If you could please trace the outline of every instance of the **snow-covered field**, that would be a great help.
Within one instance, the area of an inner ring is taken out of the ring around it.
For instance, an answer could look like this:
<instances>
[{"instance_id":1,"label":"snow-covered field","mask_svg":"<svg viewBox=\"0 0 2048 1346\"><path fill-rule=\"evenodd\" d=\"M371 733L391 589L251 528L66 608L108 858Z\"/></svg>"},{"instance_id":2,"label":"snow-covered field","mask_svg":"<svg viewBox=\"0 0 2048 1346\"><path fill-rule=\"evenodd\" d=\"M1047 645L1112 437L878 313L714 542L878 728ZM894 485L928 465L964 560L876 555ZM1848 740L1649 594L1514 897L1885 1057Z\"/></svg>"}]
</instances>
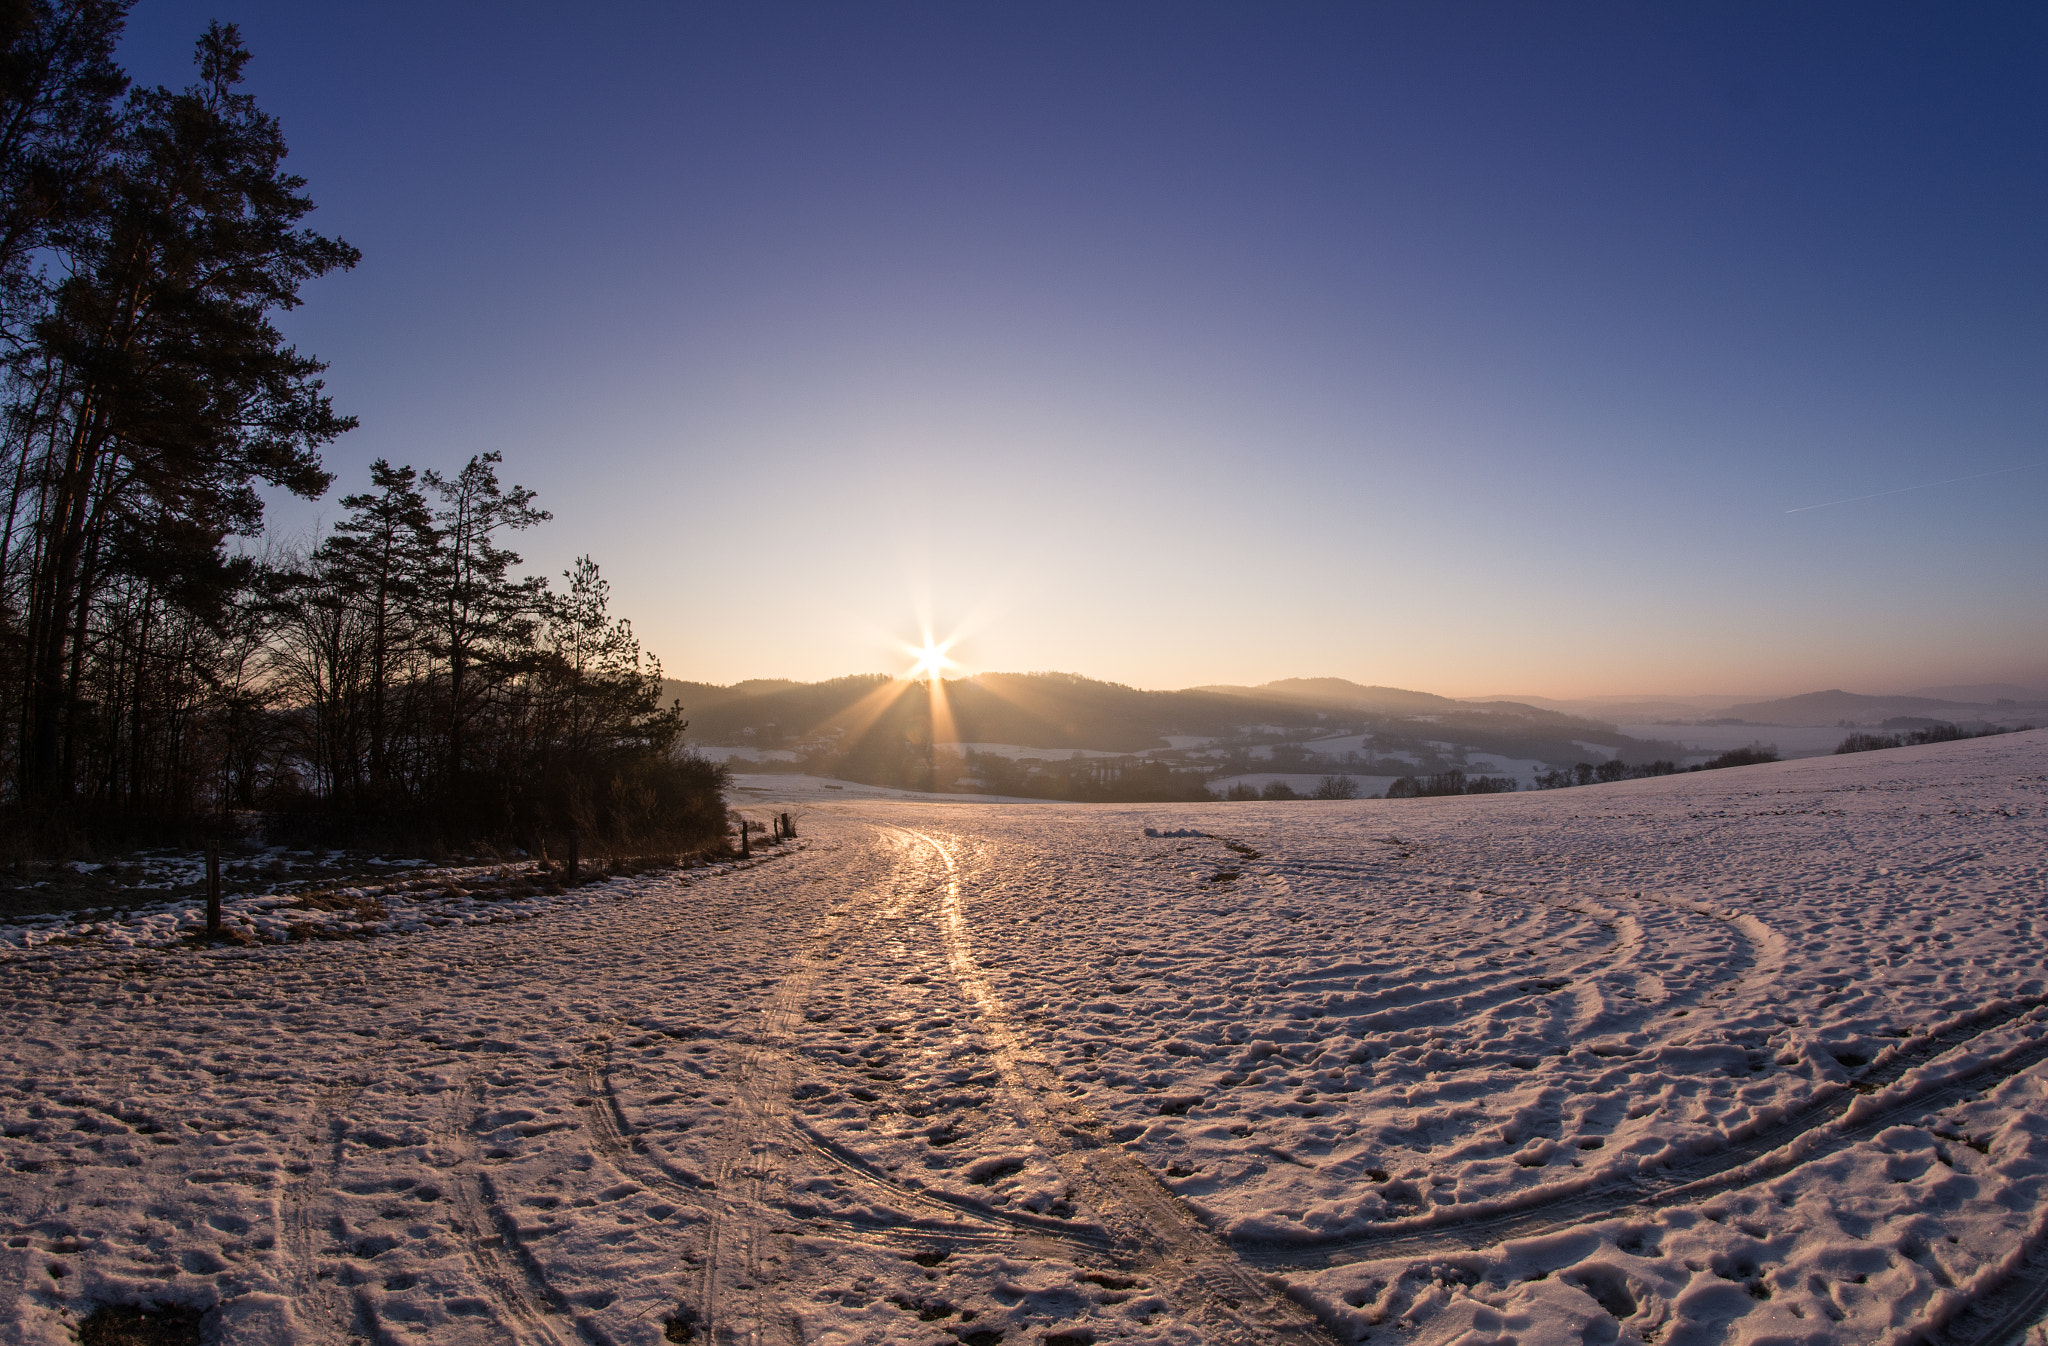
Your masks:
<instances>
[{"instance_id":1,"label":"snow-covered field","mask_svg":"<svg viewBox=\"0 0 2048 1346\"><path fill-rule=\"evenodd\" d=\"M134 948L95 934L1 951L0 1198L7 1216L0 1334L54 1344L97 1303L179 1303L214 1309L206 1330L221 1341L1106 1343L1111 1341L1870 1342L2018 1340L2048 1309L2047 732L1524 795L1277 805L1021 806L803 797L800 847L726 873L650 876L572 892L507 922L390 928L344 942Z\"/></svg>"}]
</instances>

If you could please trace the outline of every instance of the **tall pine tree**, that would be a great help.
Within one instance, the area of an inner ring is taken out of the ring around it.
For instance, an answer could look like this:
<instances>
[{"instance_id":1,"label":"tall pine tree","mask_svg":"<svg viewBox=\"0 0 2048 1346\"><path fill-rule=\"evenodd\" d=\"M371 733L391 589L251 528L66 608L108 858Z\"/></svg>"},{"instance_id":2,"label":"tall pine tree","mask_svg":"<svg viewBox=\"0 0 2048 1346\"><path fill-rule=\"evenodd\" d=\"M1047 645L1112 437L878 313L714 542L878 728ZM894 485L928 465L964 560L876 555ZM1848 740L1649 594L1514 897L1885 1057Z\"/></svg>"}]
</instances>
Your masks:
<instances>
[{"instance_id":1,"label":"tall pine tree","mask_svg":"<svg viewBox=\"0 0 2048 1346\"><path fill-rule=\"evenodd\" d=\"M297 304L304 282L357 261L355 249L300 226L313 207L301 179L284 171L285 144L280 127L238 88L249 56L234 26L213 24L197 45L200 82L181 92L153 88L130 95L112 151L101 208L53 233L68 273L35 329L32 380L43 389L24 428L38 456L38 531L27 589L20 768L22 798L34 806L67 799L79 736L86 728L77 694L95 594L119 574L155 568L175 571L203 611L242 581L224 542L261 528L260 482L316 498L328 484L317 449L354 423L335 413L318 377L325 366L288 345L270 319Z\"/></svg>"}]
</instances>

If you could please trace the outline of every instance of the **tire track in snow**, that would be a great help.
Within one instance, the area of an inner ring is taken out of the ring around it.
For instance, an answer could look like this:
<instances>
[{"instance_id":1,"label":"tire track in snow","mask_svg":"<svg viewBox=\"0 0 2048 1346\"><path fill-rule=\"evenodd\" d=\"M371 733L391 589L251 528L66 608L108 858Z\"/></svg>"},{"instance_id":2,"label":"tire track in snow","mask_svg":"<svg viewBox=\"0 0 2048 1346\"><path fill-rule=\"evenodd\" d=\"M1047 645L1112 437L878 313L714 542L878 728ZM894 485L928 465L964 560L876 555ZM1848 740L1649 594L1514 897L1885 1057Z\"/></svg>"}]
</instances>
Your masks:
<instances>
[{"instance_id":1,"label":"tire track in snow","mask_svg":"<svg viewBox=\"0 0 2048 1346\"><path fill-rule=\"evenodd\" d=\"M821 974L831 966L831 956L821 956L854 908L850 901L828 912L811 932L793 970L777 984L758 1013L755 1029L744 1041L729 1074L737 1105L729 1112L711 1182L717 1194L709 1208L710 1222L698 1309L714 1343L794 1343L799 1335L791 1318L777 1310L767 1280L775 1233L770 1227L770 1212L786 1205L775 1190L786 1183L793 1110L791 1096L803 1008Z\"/></svg>"},{"instance_id":2,"label":"tire track in snow","mask_svg":"<svg viewBox=\"0 0 2048 1346\"><path fill-rule=\"evenodd\" d=\"M1079 1103L1059 1101L1060 1087L1047 1062L1026 1046L1009 1022L1007 1011L973 958L962 905L958 865L950 849L925 833L899 829L929 847L945 867L942 928L953 973L977 1012L980 1028L1017 1114L1080 1195L1104 1219L1127 1257L1149 1276L1170 1287L1211 1342L1296 1341L1322 1343L1331 1340L1321 1324L1299 1304L1276 1293L1215 1237L1149 1170L1108 1139L1100 1123Z\"/></svg>"},{"instance_id":3,"label":"tire track in snow","mask_svg":"<svg viewBox=\"0 0 2048 1346\"><path fill-rule=\"evenodd\" d=\"M609 1032L586 1049L578 1059L591 1105L585 1112L589 1137L601 1156L622 1176L636 1179L685 1199L692 1207L705 1208L710 1204L705 1195L712 1183L701 1175L656 1153L641 1138L624 1114L611 1079L610 1063L612 1038Z\"/></svg>"},{"instance_id":4,"label":"tire track in snow","mask_svg":"<svg viewBox=\"0 0 2048 1346\"><path fill-rule=\"evenodd\" d=\"M1824 1094L1775 1125L1721 1151L1653 1173L1543 1194L1541 1189L1507 1209L1482 1209L1464 1218L1437 1219L1427 1227L1402 1227L1345 1238L1244 1247L1246 1260L1276 1269L1304 1270L1326 1264L1332 1254L1379 1259L1485 1247L1581 1225L1700 1202L1724 1192L1761 1183L1869 1138L1882 1130L1979 1092L2048 1059L2048 1038L2039 1038L1945 1079L1933 1081L1876 1104L1843 1125L1857 1105L1913 1069L2012 1022L2046 1002L2048 997L2031 997L1907 1044L1850 1085Z\"/></svg>"},{"instance_id":5,"label":"tire track in snow","mask_svg":"<svg viewBox=\"0 0 2048 1346\"><path fill-rule=\"evenodd\" d=\"M1737 949L1717 959L1716 968L1724 974L1659 1004L1660 1009L1670 1005L1695 1005L1727 998L1750 981L1780 974L1788 952L1785 938L1764 922L1747 913L1716 910L1707 899L1693 899L1641 890L1606 895L1609 900L1626 900L1652 905L1683 915L1693 915L1722 924L1737 943Z\"/></svg>"},{"instance_id":6,"label":"tire track in snow","mask_svg":"<svg viewBox=\"0 0 2048 1346\"><path fill-rule=\"evenodd\" d=\"M1000 1237L1026 1236L1042 1240L1048 1239L1081 1249L1103 1251L1111 1245L1107 1235L1076 1222L995 1208L967 1197L936 1189L913 1190L895 1181L854 1152L827 1138L800 1120L793 1120L794 1139L806 1150L850 1175L853 1180L906 1205L923 1207L956 1224L963 1218L989 1229L1014 1231Z\"/></svg>"},{"instance_id":7,"label":"tire track in snow","mask_svg":"<svg viewBox=\"0 0 2048 1346\"><path fill-rule=\"evenodd\" d=\"M308 1143L301 1165L287 1183L280 1203L280 1242L289 1252L293 1265L294 1299L311 1310L317 1334L327 1339L354 1338L358 1312L329 1277L319 1275L317 1247L318 1230L316 1190L330 1189L339 1178L341 1131L338 1115L360 1094L368 1081L348 1080L319 1088L302 1136Z\"/></svg>"},{"instance_id":8,"label":"tire track in snow","mask_svg":"<svg viewBox=\"0 0 2048 1346\"><path fill-rule=\"evenodd\" d=\"M1108 1241L1048 1218L991 1210L968 1198L910 1189L806 1126L791 1105L806 1007L818 981L845 953L844 925L855 918L872 935L900 939L902 919L925 886L898 873L866 904L844 894L804 939L807 952L771 991L727 1076L737 1102L720 1133L709 1178L661 1157L640 1139L611 1081L611 1045L620 1021L584 1048L577 1063L589 1102L583 1110L590 1146L614 1171L680 1198L708 1218L704 1260L692 1309L713 1342L790 1342L797 1332L772 1295L776 1246L791 1218L836 1228L837 1235L901 1252L907 1239L919 1250L973 1247L1004 1251L1100 1250ZM801 1150L841 1170L850 1186L867 1189L885 1207L914 1212L866 1218L810 1208L783 1192L791 1157Z\"/></svg>"},{"instance_id":9,"label":"tire track in snow","mask_svg":"<svg viewBox=\"0 0 2048 1346\"><path fill-rule=\"evenodd\" d=\"M1626 902L1719 923L1734 947L1711 958L1714 975L1673 994L1666 973L1655 968L1638 970L1624 965L1635 962L1649 947L1649 933L1642 928L1642 916L1618 911L1616 920L1629 922L1636 931L1627 959L1618 959L1615 970L1635 978L1637 990L1630 1005L1613 1005L1594 982L1586 983L1597 1006L1568 1028L1572 1037L1596 1036L1609 1031L1639 1031L1644 1022L1659 1012L1705 1006L1726 999L1756 976L1777 972L1783 962L1783 940L1754 917L1717 911L1705 903L1633 892L1593 894L1604 903ZM1640 994L1645 980L1655 981L1661 994L1655 998ZM1760 967L1759 949L1774 950L1772 959ZM1702 960L1687 959L1689 967Z\"/></svg>"},{"instance_id":10,"label":"tire track in snow","mask_svg":"<svg viewBox=\"0 0 2048 1346\"><path fill-rule=\"evenodd\" d=\"M1595 909L1538 893L1523 885L1495 889L1482 881L1436 872L1416 872L1379 864L1325 860L1295 860L1269 854L1243 860L1243 869L1279 882L1291 891L1290 876L1301 875L1373 880L1421 887L1440 897L1462 892L1476 899L1519 902L1526 907L1568 912L1592 922L1610 937L1602 948L1540 971L1500 969L1489 975L1465 974L1472 988L1455 994L1350 1011L1342 1016L1353 1033L1439 1027L1456 1024L1531 996L1549 997L1567 989L1580 1007L1574 1032L1591 1031L1601 1018L1615 1013L1607 1004L1601 979L1625 968L1645 947L1644 933L1637 917L1611 908ZM1535 939L1556 938L1554 931L1534 935Z\"/></svg>"},{"instance_id":11,"label":"tire track in snow","mask_svg":"<svg viewBox=\"0 0 2048 1346\"><path fill-rule=\"evenodd\" d=\"M480 1286L497 1305L514 1341L540 1341L551 1346L569 1346L550 1320L563 1314L562 1298L552 1289L519 1236L515 1223L496 1198L494 1186L480 1168L473 1138L483 1099L479 1077L471 1072L456 1090L440 1127L441 1139L456 1153L456 1161L448 1171L449 1185L467 1260Z\"/></svg>"},{"instance_id":12,"label":"tire track in snow","mask_svg":"<svg viewBox=\"0 0 2048 1346\"><path fill-rule=\"evenodd\" d=\"M840 1170L848 1187L861 1188L907 1211L923 1210L925 1217L893 1210L883 1217L846 1215L786 1202L794 1215L814 1222L843 1225L862 1235L913 1230L921 1241L939 1240L961 1245L1013 1246L1020 1237L1071 1246L1075 1250L1101 1251L1109 1247L1107 1237L1056 1219L992 1208L969 1198L944 1191L913 1189L894 1180L853 1151L831 1140L792 1114L784 1136L794 1146ZM582 1054L581 1067L592 1104L588 1112L594 1148L621 1175L682 1198L701 1211L711 1209L714 1183L656 1156L640 1139L617 1100L609 1075L609 1039L602 1039Z\"/></svg>"},{"instance_id":13,"label":"tire track in snow","mask_svg":"<svg viewBox=\"0 0 2048 1346\"><path fill-rule=\"evenodd\" d=\"M1520 882L1490 888L1490 880L1437 872L1418 872L1378 863L1264 857L1268 863L1246 862L1245 868L1284 878L1289 873L1418 885L1440 894L1466 892L1477 898L1515 901L1573 913L1614 929L1618 939L1606 951L1573 965L1535 979L1550 981L1562 976L1580 984L1580 990L1597 992L1590 981L1606 969L1622 971L1646 950L1648 939L1638 917L1608 905L1623 899L1722 923L1740 947L1714 964L1721 975L1710 982L1657 1004L1687 1004L1724 997L1745 981L1783 964L1784 940L1751 915L1714 910L1708 903L1635 891L1588 893L1604 910L1545 895ZM1759 950L1769 951L1772 957L1761 967ZM1662 980L1661 974L1646 972L1629 974ZM1636 1010L1618 1011L1623 1018ZM1620 928L1627 921L1634 929Z\"/></svg>"},{"instance_id":14,"label":"tire track in snow","mask_svg":"<svg viewBox=\"0 0 2048 1346\"><path fill-rule=\"evenodd\" d=\"M0 1225L0 1234L5 1234L4 1245L0 1245L0 1329L12 1328L15 1334L9 1340L25 1339L25 1307L35 1301L30 1286L34 1268L44 1264L34 1240L50 1211L50 1196L44 1195L37 1202L32 1216Z\"/></svg>"},{"instance_id":15,"label":"tire track in snow","mask_svg":"<svg viewBox=\"0 0 2048 1346\"><path fill-rule=\"evenodd\" d=\"M1987 1279L1988 1285L1939 1323L1909 1336L1907 1340L1926 1346L2015 1346L2032 1337L2048 1315L2048 1219L2036 1223L2007 1266Z\"/></svg>"}]
</instances>

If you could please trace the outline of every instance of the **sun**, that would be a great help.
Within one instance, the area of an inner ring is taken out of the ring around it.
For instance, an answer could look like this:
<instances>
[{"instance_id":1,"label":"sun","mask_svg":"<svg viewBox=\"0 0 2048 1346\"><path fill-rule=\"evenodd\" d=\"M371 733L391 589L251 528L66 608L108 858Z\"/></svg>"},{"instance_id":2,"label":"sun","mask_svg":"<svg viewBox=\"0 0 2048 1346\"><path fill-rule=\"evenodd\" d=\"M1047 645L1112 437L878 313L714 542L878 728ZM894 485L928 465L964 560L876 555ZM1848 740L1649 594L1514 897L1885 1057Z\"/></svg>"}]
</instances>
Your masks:
<instances>
[{"instance_id":1,"label":"sun","mask_svg":"<svg viewBox=\"0 0 2048 1346\"><path fill-rule=\"evenodd\" d=\"M935 644L928 637L920 649L913 649L912 653L918 657L907 677L913 679L937 680L946 668L954 667L954 662L946 655L951 643Z\"/></svg>"}]
</instances>

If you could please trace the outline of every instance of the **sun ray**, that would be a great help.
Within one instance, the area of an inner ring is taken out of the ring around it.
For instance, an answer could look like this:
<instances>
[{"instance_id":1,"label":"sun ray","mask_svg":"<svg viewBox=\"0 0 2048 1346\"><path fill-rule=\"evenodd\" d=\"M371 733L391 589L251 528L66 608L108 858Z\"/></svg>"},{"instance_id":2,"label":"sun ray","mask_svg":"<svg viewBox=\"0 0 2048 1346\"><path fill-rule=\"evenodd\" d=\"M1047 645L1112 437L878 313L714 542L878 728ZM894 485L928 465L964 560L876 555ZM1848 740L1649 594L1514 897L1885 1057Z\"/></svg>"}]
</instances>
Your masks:
<instances>
[{"instance_id":1,"label":"sun ray","mask_svg":"<svg viewBox=\"0 0 2048 1346\"><path fill-rule=\"evenodd\" d=\"M945 743L958 744L958 735L944 680L935 673L927 679L931 742L935 745Z\"/></svg>"},{"instance_id":2,"label":"sun ray","mask_svg":"<svg viewBox=\"0 0 2048 1346\"><path fill-rule=\"evenodd\" d=\"M914 685L914 681L898 678L892 678L877 687L852 706L835 717L842 731L841 742L849 746L862 740L889 708Z\"/></svg>"},{"instance_id":3,"label":"sun ray","mask_svg":"<svg viewBox=\"0 0 2048 1346\"><path fill-rule=\"evenodd\" d=\"M1057 733L1064 732L1067 728L1048 700L1041 694L1035 694L1002 675L981 674L974 678L975 685L980 691L1021 711Z\"/></svg>"}]
</instances>

